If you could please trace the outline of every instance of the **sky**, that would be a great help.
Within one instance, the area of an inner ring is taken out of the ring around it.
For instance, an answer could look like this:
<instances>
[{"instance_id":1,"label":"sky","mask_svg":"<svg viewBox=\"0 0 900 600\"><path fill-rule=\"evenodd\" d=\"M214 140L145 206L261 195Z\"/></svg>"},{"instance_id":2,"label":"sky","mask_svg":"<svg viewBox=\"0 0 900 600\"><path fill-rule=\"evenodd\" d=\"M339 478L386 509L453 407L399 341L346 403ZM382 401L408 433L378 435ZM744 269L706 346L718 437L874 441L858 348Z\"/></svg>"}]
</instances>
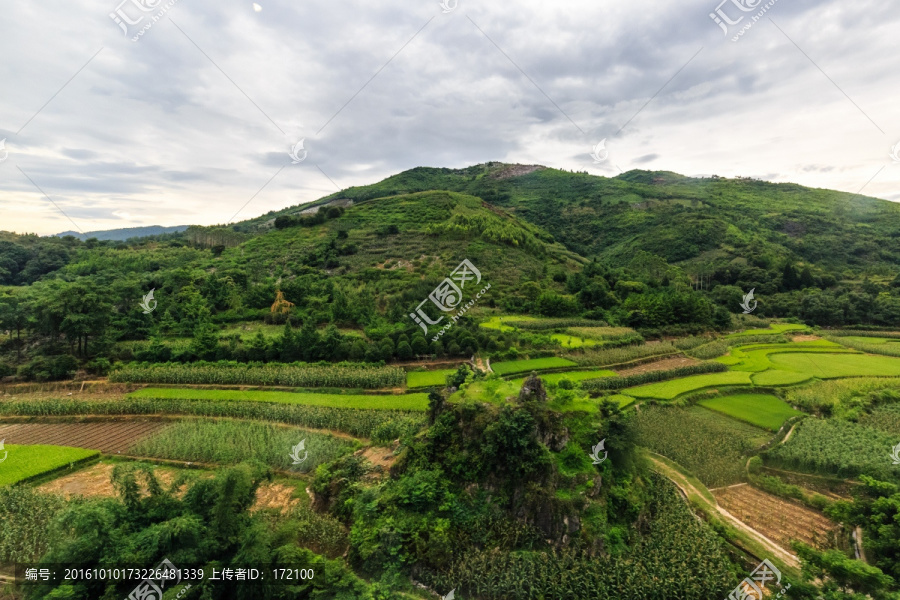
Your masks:
<instances>
[{"instance_id":1,"label":"sky","mask_svg":"<svg viewBox=\"0 0 900 600\"><path fill-rule=\"evenodd\" d=\"M417 166L458 168L490 161L535 164L611 177L632 169L667 170L693 176L749 177L841 190L900 202L900 105L896 80L900 59L896 49L900 15L889 2L821 0L570 1L566 2L459 0L380 1L342 0L217 0L9 0L0 23L0 141L0 230L47 235L67 230L88 231L149 225L226 224L310 201L354 185L364 185Z\"/></svg>"}]
</instances>

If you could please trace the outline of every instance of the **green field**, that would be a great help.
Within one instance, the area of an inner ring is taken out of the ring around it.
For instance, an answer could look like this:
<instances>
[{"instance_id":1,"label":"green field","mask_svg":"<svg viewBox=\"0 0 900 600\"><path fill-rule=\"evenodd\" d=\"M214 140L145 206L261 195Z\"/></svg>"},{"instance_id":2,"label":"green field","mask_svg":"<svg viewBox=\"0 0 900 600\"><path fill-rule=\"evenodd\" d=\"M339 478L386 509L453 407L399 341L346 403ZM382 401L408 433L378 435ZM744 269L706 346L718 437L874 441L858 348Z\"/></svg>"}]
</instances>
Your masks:
<instances>
[{"instance_id":1,"label":"green field","mask_svg":"<svg viewBox=\"0 0 900 600\"><path fill-rule=\"evenodd\" d=\"M443 370L423 371L411 371L407 373L407 388L432 387L444 387L446 384L446 377L451 374L455 373L457 369L441 369Z\"/></svg>"},{"instance_id":2,"label":"green field","mask_svg":"<svg viewBox=\"0 0 900 600\"><path fill-rule=\"evenodd\" d=\"M862 376L900 376L900 359L891 357L857 354L801 354L790 353L773 355L769 359L777 368L811 374L821 379Z\"/></svg>"},{"instance_id":3,"label":"green field","mask_svg":"<svg viewBox=\"0 0 900 600\"><path fill-rule=\"evenodd\" d=\"M98 451L63 446L41 445L19 445L7 444L4 450L9 453L6 458L0 465L0 486L11 485L84 459L99 455Z\"/></svg>"},{"instance_id":4,"label":"green field","mask_svg":"<svg viewBox=\"0 0 900 600\"><path fill-rule=\"evenodd\" d=\"M236 421L190 420L175 423L148 437L137 442L129 449L129 453L140 456L187 461L226 464L234 464L247 460L255 459L276 468L301 472L313 470L319 464L331 461L359 447L357 442L295 428L266 423ZM306 456L300 464L294 465L290 453L302 440L304 448L297 452L298 458Z\"/></svg>"},{"instance_id":5,"label":"green field","mask_svg":"<svg viewBox=\"0 0 900 600\"><path fill-rule=\"evenodd\" d=\"M804 413L795 410L775 396L763 394L735 394L722 397L703 400L698 403L704 407L773 432L777 431L788 418Z\"/></svg>"},{"instance_id":6,"label":"green field","mask_svg":"<svg viewBox=\"0 0 900 600\"><path fill-rule=\"evenodd\" d=\"M751 377L753 384L760 386L774 386L791 385L807 381L812 378L810 374L770 369L762 372L753 373Z\"/></svg>"},{"instance_id":7,"label":"green field","mask_svg":"<svg viewBox=\"0 0 900 600\"><path fill-rule=\"evenodd\" d=\"M750 373L735 371L728 372L705 374L698 375L628 388L623 391L624 394L640 398L652 398L670 400L682 394L706 388L718 386L743 385L751 385Z\"/></svg>"},{"instance_id":8,"label":"green field","mask_svg":"<svg viewBox=\"0 0 900 600\"><path fill-rule=\"evenodd\" d=\"M565 348L579 348L585 346L593 346L602 345L602 342L594 339L584 338L566 334L553 334L549 337Z\"/></svg>"},{"instance_id":9,"label":"green field","mask_svg":"<svg viewBox=\"0 0 900 600\"><path fill-rule=\"evenodd\" d=\"M732 367L733 370L756 372L780 368L770 359L774 355L788 353L854 353L854 351L846 349L835 343L824 340L817 340L808 342L773 344L754 344L732 348L729 356L722 357L715 360Z\"/></svg>"},{"instance_id":10,"label":"green field","mask_svg":"<svg viewBox=\"0 0 900 600\"><path fill-rule=\"evenodd\" d=\"M771 438L771 434L758 428L698 406L683 408L668 406L644 406L634 417L635 432L639 444L674 461L695 475L707 486L714 487L733 484L745 480L747 453L761 446Z\"/></svg>"},{"instance_id":11,"label":"green field","mask_svg":"<svg viewBox=\"0 0 900 600\"><path fill-rule=\"evenodd\" d=\"M575 362L565 359L557 357L542 358L500 362L491 364L491 369L496 373L502 376L517 373L542 370L578 366Z\"/></svg>"},{"instance_id":12,"label":"green field","mask_svg":"<svg viewBox=\"0 0 900 600\"><path fill-rule=\"evenodd\" d=\"M726 337L735 337L761 335L766 335L783 333L791 331L800 331L809 329L805 325L784 323L776 323L765 329L751 329L731 334Z\"/></svg>"},{"instance_id":13,"label":"green field","mask_svg":"<svg viewBox=\"0 0 900 600\"><path fill-rule=\"evenodd\" d=\"M506 322L523 321L536 320L536 317L508 315L506 316L494 316L480 323L479 326L483 328L494 329L498 330L502 332L515 330L516 328L503 323L504 319Z\"/></svg>"},{"instance_id":14,"label":"green field","mask_svg":"<svg viewBox=\"0 0 900 600\"><path fill-rule=\"evenodd\" d=\"M417 393L394 395L332 394L306 392L219 390L187 388L161 388L147 387L128 394L129 398L179 399L194 400L246 401L304 405L351 409L422 411L427 409L427 393Z\"/></svg>"},{"instance_id":15,"label":"green field","mask_svg":"<svg viewBox=\"0 0 900 600\"><path fill-rule=\"evenodd\" d=\"M557 383L561 380L565 379L574 382L590 379L606 377L615 377L619 376L614 371L598 369L600 370L583 370L558 373L541 374L540 377L545 383ZM516 383L520 386L524 382L525 378L520 378L512 381L512 383Z\"/></svg>"}]
</instances>

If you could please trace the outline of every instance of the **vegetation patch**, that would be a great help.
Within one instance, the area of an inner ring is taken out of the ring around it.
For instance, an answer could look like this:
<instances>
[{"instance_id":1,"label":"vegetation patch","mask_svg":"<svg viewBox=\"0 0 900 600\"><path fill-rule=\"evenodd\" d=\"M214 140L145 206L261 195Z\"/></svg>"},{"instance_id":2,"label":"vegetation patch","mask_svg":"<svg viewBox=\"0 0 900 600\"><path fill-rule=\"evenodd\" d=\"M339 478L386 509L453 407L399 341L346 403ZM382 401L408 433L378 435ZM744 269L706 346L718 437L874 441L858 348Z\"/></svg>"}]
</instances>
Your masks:
<instances>
[{"instance_id":1,"label":"vegetation patch","mask_svg":"<svg viewBox=\"0 0 900 600\"><path fill-rule=\"evenodd\" d=\"M625 389L625 394L641 398L652 398L670 400L675 398L679 395L711 387L720 386L751 385L750 373L734 371L698 375Z\"/></svg>"},{"instance_id":2,"label":"vegetation patch","mask_svg":"<svg viewBox=\"0 0 900 600\"><path fill-rule=\"evenodd\" d=\"M492 363L491 367L494 372L501 376L510 374L544 370L577 366L577 363L563 358L555 357L545 357L547 358L530 359Z\"/></svg>"},{"instance_id":3,"label":"vegetation patch","mask_svg":"<svg viewBox=\"0 0 900 600\"><path fill-rule=\"evenodd\" d=\"M663 381L698 374L728 371L727 367L721 363L709 362L668 370L647 371L626 376L582 381L582 388L591 392L599 392L607 390L621 389L651 382Z\"/></svg>"},{"instance_id":4,"label":"vegetation patch","mask_svg":"<svg viewBox=\"0 0 900 600\"><path fill-rule=\"evenodd\" d=\"M402 369L395 367L350 363L325 364L289 363L249 364L222 361L215 363L201 362L191 364L171 363L131 363L114 370L108 378L112 382L161 383L174 384L261 385L269 385L299 387L316 387L361 388L373 389L404 386L407 373Z\"/></svg>"},{"instance_id":5,"label":"vegetation patch","mask_svg":"<svg viewBox=\"0 0 900 600\"><path fill-rule=\"evenodd\" d=\"M767 463L783 468L845 478L867 474L883 480L899 480L900 474L892 466L889 457L891 449L897 442L896 436L861 424L835 419L806 419L797 425L789 440L765 453Z\"/></svg>"},{"instance_id":6,"label":"vegetation patch","mask_svg":"<svg viewBox=\"0 0 900 600\"><path fill-rule=\"evenodd\" d=\"M698 406L687 408L663 406L644 406L634 419L636 437L639 444L678 463L694 474L708 487L717 487L745 481L746 476L745 464L748 454L762 446L772 436L758 428L726 417Z\"/></svg>"},{"instance_id":7,"label":"vegetation patch","mask_svg":"<svg viewBox=\"0 0 900 600\"><path fill-rule=\"evenodd\" d=\"M775 396L763 394L735 394L726 396L703 400L698 403L704 407L773 432L778 431L785 420L802 413L792 408L783 401Z\"/></svg>"},{"instance_id":8,"label":"vegetation patch","mask_svg":"<svg viewBox=\"0 0 900 600\"><path fill-rule=\"evenodd\" d=\"M191 388L150 388L139 389L127 396L131 398L205 400L240 402L244 401L289 404L298 404L348 409L375 410L423 411L427 409L427 393L397 394L332 394L305 392L266 391L256 390L215 390Z\"/></svg>"},{"instance_id":9,"label":"vegetation patch","mask_svg":"<svg viewBox=\"0 0 900 600\"><path fill-rule=\"evenodd\" d=\"M446 384L446 377L456 372L456 369L443 369L439 370L419 371L411 371L407 373L407 388L434 387L444 387Z\"/></svg>"},{"instance_id":10,"label":"vegetation patch","mask_svg":"<svg viewBox=\"0 0 900 600\"><path fill-rule=\"evenodd\" d=\"M176 423L133 445L129 450L131 454L155 458L222 464L235 464L248 460L257 460L275 468L306 473L322 463L328 462L357 448L359 444L332 436L264 423L232 421L216 421L200 420ZM294 464L294 456L302 460L301 464ZM294 451L302 441L305 447Z\"/></svg>"},{"instance_id":11,"label":"vegetation patch","mask_svg":"<svg viewBox=\"0 0 900 600\"><path fill-rule=\"evenodd\" d=\"M67 465L99 456L99 451L62 446L44 445L22 445L6 444L5 449L8 454L5 461L0 464L0 486L11 485L24 481L63 467Z\"/></svg>"},{"instance_id":12,"label":"vegetation patch","mask_svg":"<svg viewBox=\"0 0 900 600\"><path fill-rule=\"evenodd\" d=\"M807 381L812 378L810 374L771 369L752 374L751 378L754 385L761 386L777 386L798 384Z\"/></svg>"},{"instance_id":13,"label":"vegetation patch","mask_svg":"<svg viewBox=\"0 0 900 600\"><path fill-rule=\"evenodd\" d=\"M863 376L900 376L900 360L888 357L857 354L792 354L777 354L770 358L771 362L779 368L811 374L822 379Z\"/></svg>"}]
</instances>

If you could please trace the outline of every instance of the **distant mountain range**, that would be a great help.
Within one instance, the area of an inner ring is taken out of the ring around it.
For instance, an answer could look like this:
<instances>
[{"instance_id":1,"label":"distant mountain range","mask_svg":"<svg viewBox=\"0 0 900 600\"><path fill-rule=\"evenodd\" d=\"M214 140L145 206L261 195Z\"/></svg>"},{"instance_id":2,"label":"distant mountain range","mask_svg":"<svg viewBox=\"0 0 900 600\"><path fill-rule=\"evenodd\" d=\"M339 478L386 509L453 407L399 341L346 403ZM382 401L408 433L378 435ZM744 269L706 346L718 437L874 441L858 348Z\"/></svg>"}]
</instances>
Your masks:
<instances>
[{"instance_id":1,"label":"distant mountain range","mask_svg":"<svg viewBox=\"0 0 900 600\"><path fill-rule=\"evenodd\" d=\"M166 227L153 225L155 226L150 226L116 229L96 231L92 231L84 233L73 231L66 231L54 235L58 237L72 236L83 241L91 238L95 238L99 240L107 240L122 241L133 238L145 237L169 233L177 233L185 230L190 226L184 225Z\"/></svg>"}]
</instances>

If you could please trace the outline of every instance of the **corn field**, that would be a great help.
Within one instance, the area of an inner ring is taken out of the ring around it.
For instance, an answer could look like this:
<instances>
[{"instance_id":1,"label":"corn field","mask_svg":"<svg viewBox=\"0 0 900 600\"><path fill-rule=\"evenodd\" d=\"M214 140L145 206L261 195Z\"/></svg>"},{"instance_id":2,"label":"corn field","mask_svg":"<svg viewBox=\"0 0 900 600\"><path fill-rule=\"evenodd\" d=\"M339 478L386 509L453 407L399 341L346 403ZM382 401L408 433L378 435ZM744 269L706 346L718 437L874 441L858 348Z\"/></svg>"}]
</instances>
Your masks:
<instances>
[{"instance_id":1,"label":"corn field","mask_svg":"<svg viewBox=\"0 0 900 600\"><path fill-rule=\"evenodd\" d=\"M183 384L244 385L264 385L302 387L323 387L377 389L404 386L406 381L406 371L397 367L368 365L356 363L319 364L297 363L283 364L241 363L225 361L211 363L201 362L188 364L176 363L130 363L111 372L108 379L112 382Z\"/></svg>"},{"instance_id":2,"label":"corn field","mask_svg":"<svg viewBox=\"0 0 900 600\"><path fill-rule=\"evenodd\" d=\"M418 431L424 423L424 415L420 412L348 409L305 405L273 404L257 402L235 402L171 399L127 399L111 401L49 400L0 402L0 415L33 416L104 415L155 415L162 414L221 417L277 422L318 429L327 429L341 431L357 437L370 438L377 443L388 442Z\"/></svg>"},{"instance_id":3,"label":"corn field","mask_svg":"<svg viewBox=\"0 0 900 600\"><path fill-rule=\"evenodd\" d=\"M52 541L47 524L66 506L66 501L60 496L38 492L32 488L24 486L0 487L0 521L3 525L0 529L0 563L25 562L35 562L49 550Z\"/></svg>"},{"instance_id":4,"label":"corn field","mask_svg":"<svg viewBox=\"0 0 900 600\"><path fill-rule=\"evenodd\" d=\"M735 586L738 580L731 572L723 545L709 528L695 520L672 486L666 482L656 481L652 511L655 515L649 533L638 540L626 555L610 558L592 557L573 552L506 552L495 550L474 551L465 554L447 570L431 577L431 587L438 589L457 589L467 598L483 600L563 600L597 598L614 598L618 600L706 600L725 597Z\"/></svg>"},{"instance_id":5,"label":"corn field","mask_svg":"<svg viewBox=\"0 0 900 600\"><path fill-rule=\"evenodd\" d=\"M171 425L131 446L128 452L137 456L198 462L225 464L236 464L245 460L256 459L274 468L305 473L315 469L316 465L333 460L357 448L360 444L329 435L309 432L304 430L278 426L271 423L232 421L201 421L179 422ZM304 448L297 453L302 462L294 466L291 454L292 449L303 440Z\"/></svg>"},{"instance_id":6,"label":"corn field","mask_svg":"<svg viewBox=\"0 0 900 600\"><path fill-rule=\"evenodd\" d=\"M604 348L592 350L586 350L578 354L574 353L566 356L574 361L581 366L604 366L618 364L652 356L658 356L679 353L678 349L670 342L662 342L653 344L630 345L616 348Z\"/></svg>"}]
</instances>

